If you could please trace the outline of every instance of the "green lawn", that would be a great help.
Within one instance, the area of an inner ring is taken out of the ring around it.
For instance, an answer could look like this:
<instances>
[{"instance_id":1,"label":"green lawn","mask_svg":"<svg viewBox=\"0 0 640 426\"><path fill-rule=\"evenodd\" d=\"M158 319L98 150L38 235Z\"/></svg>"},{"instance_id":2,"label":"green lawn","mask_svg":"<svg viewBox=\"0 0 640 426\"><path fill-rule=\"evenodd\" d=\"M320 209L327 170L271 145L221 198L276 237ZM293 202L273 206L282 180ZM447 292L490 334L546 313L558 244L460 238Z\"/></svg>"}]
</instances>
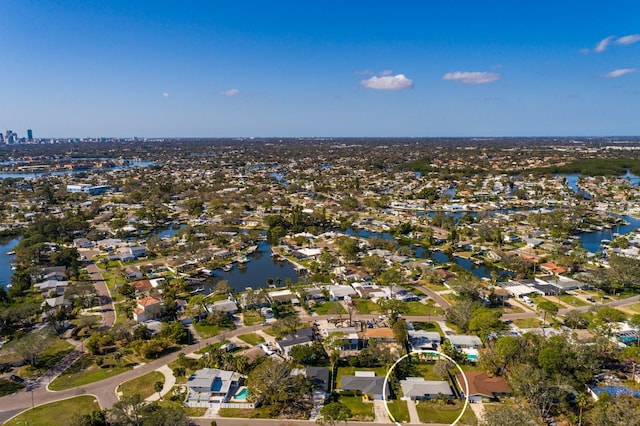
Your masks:
<instances>
[{"instance_id":1,"label":"green lawn","mask_svg":"<svg viewBox=\"0 0 640 426\"><path fill-rule=\"evenodd\" d=\"M87 359L85 354L81 359L77 361L63 374L59 376L50 383L49 390L56 391L67 389L84 385L105 379L122 373L130 370L134 367L123 358L121 362L122 367L118 367L114 365L105 365L98 367L91 359Z\"/></svg>"},{"instance_id":2,"label":"green lawn","mask_svg":"<svg viewBox=\"0 0 640 426\"><path fill-rule=\"evenodd\" d=\"M449 290L445 285L439 284L434 284L426 283L422 282L424 286L432 290L437 292L440 291L444 291Z\"/></svg>"},{"instance_id":3,"label":"green lawn","mask_svg":"<svg viewBox=\"0 0 640 426\"><path fill-rule=\"evenodd\" d=\"M213 325L208 325L201 322L194 322L193 325L198 334L202 339L206 339L212 337L216 335L225 329L221 327Z\"/></svg>"},{"instance_id":4,"label":"green lawn","mask_svg":"<svg viewBox=\"0 0 640 426\"><path fill-rule=\"evenodd\" d=\"M541 322L539 319L535 318L525 318L521 319L517 319L513 321L513 324L520 328L537 328L541 326Z\"/></svg>"},{"instance_id":5,"label":"green lawn","mask_svg":"<svg viewBox=\"0 0 640 426\"><path fill-rule=\"evenodd\" d=\"M0 397L8 395L15 393L19 391L25 387L25 385L18 383L12 381L7 379L0 379Z\"/></svg>"},{"instance_id":6,"label":"green lawn","mask_svg":"<svg viewBox=\"0 0 640 426\"><path fill-rule=\"evenodd\" d=\"M356 396L341 396L339 401L350 409L352 414L351 420L364 421L369 421L374 420L375 417L373 403L371 402L363 402L362 397Z\"/></svg>"},{"instance_id":7,"label":"green lawn","mask_svg":"<svg viewBox=\"0 0 640 426\"><path fill-rule=\"evenodd\" d=\"M374 302L370 300L357 299L354 300L355 306L355 310L357 314L365 314L380 313L380 307Z\"/></svg>"},{"instance_id":8,"label":"green lawn","mask_svg":"<svg viewBox=\"0 0 640 426\"><path fill-rule=\"evenodd\" d=\"M565 294L558 296L558 298L563 302L570 306L575 307L577 307L586 306L590 304L581 299L571 295Z\"/></svg>"},{"instance_id":9,"label":"green lawn","mask_svg":"<svg viewBox=\"0 0 640 426\"><path fill-rule=\"evenodd\" d=\"M268 407L261 407L254 409L245 409L227 408L223 408L219 409L218 413L220 417L243 418L271 418L272 414Z\"/></svg>"},{"instance_id":10,"label":"green lawn","mask_svg":"<svg viewBox=\"0 0 640 426\"><path fill-rule=\"evenodd\" d=\"M394 401L388 401L387 405L391 414L396 422L410 422L410 417L409 412L407 406L407 402L402 400L396 400Z\"/></svg>"},{"instance_id":11,"label":"green lawn","mask_svg":"<svg viewBox=\"0 0 640 426\"><path fill-rule=\"evenodd\" d=\"M19 374L26 377L37 377L52 367L74 349L74 346L62 339L55 339L49 348L48 348L39 355L36 363L35 368L29 365L22 367Z\"/></svg>"},{"instance_id":12,"label":"green lawn","mask_svg":"<svg viewBox=\"0 0 640 426\"><path fill-rule=\"evenodd\" d=\"M263 323L265 319L261 316L259 312L255 310L247 310L249 311L244 311L242 314L244 326L250 326L255 324L259 324Z\"/></svg>"},{"instance_id":13,"label":"green lawn","mask_svg":"<svg viewBox=\"0 0 640 426\"><path fill-rule=\"evenodd\" d=\"M252 346L255 346L266 341L265 340L264 338L258 334L252 333L248 333L250 334L245 334L237 336L240 340L242 340Z\"/></svg>"},{"instance_id":14,"label":"green lawn","mask_svg":"<svg viewBox=\"0 0 640 426\"><path fill-rule=\"evenodd\" d=\"M438 381L443 380L442 378L433 372L434 364L430 363L422 363L415 366L418 371L421 378L422 376L425 380L429 380Z\"/></svg>"},{"instance_id":15,"label":"green lawn","mask_svg":"<svg viewBox=\"0 0 640 426\"><path fill-rule=\"evenodd\" d=\"M640 313L640 302L637 303L625 306L629 309L637 313Z\"/></svg>"},{"instance_id":16,"label":"green lawn","mask_svg":"<svg viewBox=\"0 0 640 426\"><path fill-rule=\"evenodd\" d=\"M31 426L43 426L66 425L74 414L88 414L95 410L99 410L100 406L94 396L86 395L42 405L26 411L4 424L6 426L30 425Z\"/></svg>"},{"instance_id":17,"label":"green lawn","mask_svg":"<svg viewBox=\"0 0 640 426\"><path fill-rule=\"evenodd\" d=\"M119 386L118 390L122 393L123 398L138 393L145 399L155 393L154 384L159 381L164 383L165 379L163 374L155 370L140 377L126 382Z\"/></svg>"},{"instance_id":18,"label":"green lawn","mask_svg":"<svg viewBox=\"0 0 640 426\"><path fill-rule=\"evenodd\" d=\"M435 322L413 322L414 329L417 330L433 331L438 332L442 337L444 334L439 325Z\"/></svg>"},{"instance_id":19,"label":"green lawn","mask_svg":"<svg viewBox=\"0 0 640 426\"><path fill-rule=\"evenodd\" d=\"M561 309L565 308L564 306L554 302L545 297L538 295L532 295L531 298L532 302L537 306L540 302L545 301L552 303L559 309Z\"/></svg>"},{"instance_id":20,"label":"green lawn","mask_svg":"<svg viewBox=\"0 0 640 426\"><path fill-rule=\"evenodd\" d=\"M428 303L424 304L416 301L410 302L405 303L408 309L405 315L410 316L417 316L440 315L444 315L444 310L434 304L433 300L429 300Z\"/></svg>"},{"instance_id":21,"label":"green lawn","mask_svg":"<svg viewBox=\"0 0 640 426\"><path fill-rule=\"evenodd\" d=\"M314 306L314 310L318 315L341 314L346 314L346 311L340 302L334 301L332 302L327 302Z\"/></svg>"},{"instance_id":22,"label":"green lawn","mask_svg":"<svg viewBox=\"0 0 640 426\"><path fill-rule=\"evenodd\" d=\"M419 401L416 405L420 421L424 423L431 423L452 424L460 414L463 406L463 401L456 401L452 404L448 404L437 401ZM467 408L463 416L457 425L465 425L476 426L478 423L473 411L469 408Z\"/></svg>"}]
</instances>

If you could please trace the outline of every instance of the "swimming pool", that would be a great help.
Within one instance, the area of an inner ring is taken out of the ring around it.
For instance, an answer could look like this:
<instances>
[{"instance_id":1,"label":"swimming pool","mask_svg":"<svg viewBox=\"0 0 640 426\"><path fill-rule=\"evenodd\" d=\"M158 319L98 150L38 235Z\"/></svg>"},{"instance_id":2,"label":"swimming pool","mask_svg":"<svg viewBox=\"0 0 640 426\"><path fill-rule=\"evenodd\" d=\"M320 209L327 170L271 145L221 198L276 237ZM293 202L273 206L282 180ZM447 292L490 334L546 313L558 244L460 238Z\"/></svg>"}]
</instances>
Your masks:
<instances>
[{"instance_id":1,"label":"swimming pool","mask_svg":"<svg viewBox=\"0 0 640 426\"><path fill-rule=\"evenodd\" d=\"M234 395L234 399L237 400L247 400L248 393L248 389L247 387L243 387Z\"/></svg>"}]
</instances>

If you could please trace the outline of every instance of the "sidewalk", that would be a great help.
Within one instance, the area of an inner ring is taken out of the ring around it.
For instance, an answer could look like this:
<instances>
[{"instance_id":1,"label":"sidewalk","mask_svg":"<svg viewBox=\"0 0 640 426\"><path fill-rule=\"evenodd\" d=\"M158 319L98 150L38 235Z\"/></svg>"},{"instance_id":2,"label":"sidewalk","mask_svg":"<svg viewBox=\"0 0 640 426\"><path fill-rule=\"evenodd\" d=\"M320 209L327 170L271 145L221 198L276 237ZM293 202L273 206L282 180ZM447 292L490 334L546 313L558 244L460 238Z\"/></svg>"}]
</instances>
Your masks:
<instances>
[{"instance_id":1,"label":"sidewalk","mask_svg":"<svg viewBox=\"0 0 640 426\"><path fill-rule=\"evenodd\" d=\"M163 396L169 393L172 389L176 382L176 380L172 370L166 365L164 365L159 368L155 370L163 374L165 378L163 387L160 393ZM150 402L159 400L159 396L157 392L154 392L151 396L145 399L145 401Z\"/></svg>"}]
</instances>

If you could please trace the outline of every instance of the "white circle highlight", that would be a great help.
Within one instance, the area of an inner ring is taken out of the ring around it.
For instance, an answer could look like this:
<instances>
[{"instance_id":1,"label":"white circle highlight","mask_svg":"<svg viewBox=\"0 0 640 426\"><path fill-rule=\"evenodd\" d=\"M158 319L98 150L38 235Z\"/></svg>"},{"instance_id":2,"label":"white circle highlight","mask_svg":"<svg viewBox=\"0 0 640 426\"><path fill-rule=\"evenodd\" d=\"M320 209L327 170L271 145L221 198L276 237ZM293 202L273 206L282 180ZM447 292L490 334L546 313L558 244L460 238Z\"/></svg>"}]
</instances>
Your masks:
<instances>
[{"instance_id":1,"label":"white circle highlight","mask_svg":"<svg viewBox=\"0 0 640 426\"><path fill-rule=\"evenodd\" d=\"M459 415L450 426L456 425L461 419L469 404L469 387L467 377L459 364L449 356L443 353L431 350L414 350L399 358L389 369L386 374L383 384L382 395L385 408L390 419L398 426L403 426L393 416L390 411L387 403L386 390L390 373L397 365L400 362L406 358L414 354L431 354L436 355L439 357L443 357L452 362L461 374L465 384L465 403Z\"/></svg>"}]
</instances>

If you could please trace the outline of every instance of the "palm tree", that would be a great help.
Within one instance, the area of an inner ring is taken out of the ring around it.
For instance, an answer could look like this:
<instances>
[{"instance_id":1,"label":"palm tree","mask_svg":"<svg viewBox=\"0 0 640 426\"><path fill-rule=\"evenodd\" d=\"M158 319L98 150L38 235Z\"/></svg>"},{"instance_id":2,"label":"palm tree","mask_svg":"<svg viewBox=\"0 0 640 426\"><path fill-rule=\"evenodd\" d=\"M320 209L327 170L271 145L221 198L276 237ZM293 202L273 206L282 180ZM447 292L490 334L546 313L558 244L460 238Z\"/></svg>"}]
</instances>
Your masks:
<instances>
[{"instance_id":1,"label":"palm tree","mask_svg":"<svg viewBox=\"0 0 640 426\"><path fill-rule=\"evenodd\" d=\"M579 409L579 421L578 426L581 426L582 419L583 413L583 409L587 406L588 402L588 399L586 394L581 392L579 392L576 398Z\"/></svg>"},{"instance_id":2,"label":"palm tree","mask_svg":"<svg viewBox=\"0 0 640 426\"><path fill-rule=\"evenodd\" d=\"M156 381L153 386L154 386L154 391L158 393L159 399L162 399L161 392L164 386L164 383L161 381Z\"/></svg>"}]
</instances>

